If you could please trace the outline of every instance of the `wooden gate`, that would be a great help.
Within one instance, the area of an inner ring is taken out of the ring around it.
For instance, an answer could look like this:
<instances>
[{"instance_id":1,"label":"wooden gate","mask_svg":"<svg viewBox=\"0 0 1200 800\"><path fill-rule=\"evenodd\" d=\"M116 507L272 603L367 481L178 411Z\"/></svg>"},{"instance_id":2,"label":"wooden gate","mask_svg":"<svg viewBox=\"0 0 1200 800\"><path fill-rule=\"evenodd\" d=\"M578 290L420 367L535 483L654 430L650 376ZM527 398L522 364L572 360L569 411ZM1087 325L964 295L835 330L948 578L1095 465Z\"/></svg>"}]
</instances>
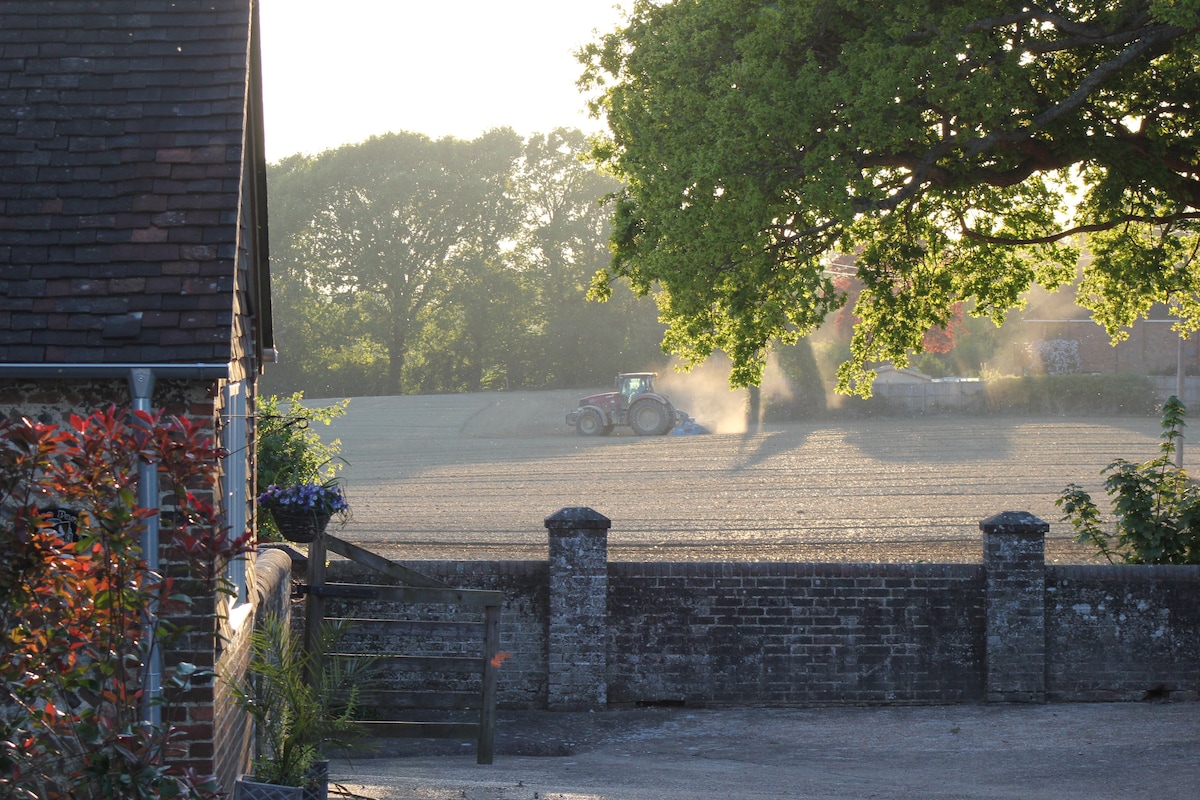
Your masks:
<instances>
[{"instance_id":1,"label":"wooden gate","mask_svg":"<svg viewBox=\"0 0 1200 800\"><path fill-rule=\"evenodd\" d=\"M455 677L458 688L429 690L424 688L371 692L361 705L379 711L375 717L361 722L371 735L382 737L476 739L478 764L491 764L494 756L496 695L501 591L457 589L327 533L309 545L307 584L302 589L306 594L305 642L311 653L319 640L321 625L327 620L344 624L347 634L444 643L444 653L430 655L425 644L420 656L401 652L369 654L380 658L384 674L409 673ZM382 575L388 584L326 583L326 557L328 550ZM327 600L343 600L350 608L354 603L387 604L390 610L405 606L412 612L403 617L360 615L327 618ZM440 619L430 617L430 607L444 606L454 608ZM443 720L407 720L394 718L408 713L424 717L443 716ZM457 719L467 711L472 721Z\"/></svg>"}]
</instances>

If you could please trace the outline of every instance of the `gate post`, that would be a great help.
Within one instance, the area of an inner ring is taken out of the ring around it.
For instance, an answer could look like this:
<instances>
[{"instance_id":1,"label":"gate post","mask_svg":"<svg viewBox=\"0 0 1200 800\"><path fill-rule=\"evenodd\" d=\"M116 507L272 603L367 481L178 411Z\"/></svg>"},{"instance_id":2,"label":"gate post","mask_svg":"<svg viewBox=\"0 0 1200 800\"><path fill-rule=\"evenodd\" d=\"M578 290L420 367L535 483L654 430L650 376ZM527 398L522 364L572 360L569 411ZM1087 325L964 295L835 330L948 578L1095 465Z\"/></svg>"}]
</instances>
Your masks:
<instances>
[{"instance_id":1,"label":"gate post","mask_svg":"<svg viewBox=\"0 0 1200 800\"><path fill-rule=\"evenodd\" d=\"M548 709L553 710L589 710L603 708L607 703L607 534L612 522L594 510L584 507L569 507L559 511L545 519L549 540L549 566Z\"/></svg>"},{"instance_id":2,"label":"gate post","mask_svg":"<svg viewBox=\"0 0 1200 800\"><path fill-rule=\"evenodd\" d=\"M986 577L986 699L990 702L1044 703L1046 699L1045 576L1044 543L1049 524L1026 512L1006 511L978 523L984 535L984 565Z\"/></svg>"},{"instance_id":3,"label":"gate post","mask_svg":"<svg viewBox=\"0 0 1200 800\"><path fill-rule=\"evenodd\" d=\"M322 667L322 629L324 625L326 610L326 601L324 592L326 581L326 563L327 557L326 534L321 531L308 546L307 565L307 592L305 602L304 646L306 654L306 679L310 686L319 686Z\"/></svg>"}]
</instances>

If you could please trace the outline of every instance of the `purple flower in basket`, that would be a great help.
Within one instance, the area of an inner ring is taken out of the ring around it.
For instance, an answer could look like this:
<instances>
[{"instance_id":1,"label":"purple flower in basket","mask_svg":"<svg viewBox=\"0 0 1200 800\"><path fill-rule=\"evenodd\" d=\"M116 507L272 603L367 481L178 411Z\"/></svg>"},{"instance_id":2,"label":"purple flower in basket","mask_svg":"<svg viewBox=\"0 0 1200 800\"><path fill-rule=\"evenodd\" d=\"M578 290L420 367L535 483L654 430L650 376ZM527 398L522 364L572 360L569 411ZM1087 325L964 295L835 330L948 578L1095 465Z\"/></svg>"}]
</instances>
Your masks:
<instances>
[{"instance_id":1,"label":"purple flower in basket","mask_svg":"<svg viewBox=\"0 0 1200 800\"><path fill-rule=\"evenodd\" d=\"M273 483L257 499L261 507L271 510L298 512L310 512L317 515L330 516L348 510L349 506L345 499L340 486L333 484L308 483L282 487Z\"/></svg>"}]
</instances>

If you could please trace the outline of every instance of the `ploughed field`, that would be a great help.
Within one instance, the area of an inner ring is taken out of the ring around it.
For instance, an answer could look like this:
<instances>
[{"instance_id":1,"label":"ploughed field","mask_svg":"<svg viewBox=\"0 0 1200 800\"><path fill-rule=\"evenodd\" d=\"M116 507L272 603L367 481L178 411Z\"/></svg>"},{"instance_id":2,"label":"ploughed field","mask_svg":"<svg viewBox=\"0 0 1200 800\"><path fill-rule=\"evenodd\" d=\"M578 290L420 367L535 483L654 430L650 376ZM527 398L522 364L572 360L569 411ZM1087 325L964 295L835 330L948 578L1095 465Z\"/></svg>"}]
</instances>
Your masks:
<instances>
[{"instance_id":1,"label":"ploughed field","mask_svg":"<svg viewBox=\"0 0 1200 800\"><path fill-rule=\"evenodd\" d=\"M547 551L544 518L567 506L589 506L611 519L610 560L972 562L981 560L980 520L1003 510L1026 510L1051 523L1046 557L1057 564L1090 561L1091 549L1077 544L1053 501L1069 482L1082 483L1109 516L1100 471L1117 457L1141 461L1157 454L1159 429L1156 417L1056 418L942 416L851 419L768 425L749 432L639 438L626 428L606 437L579 437L562 419L584 391L353 398L346 416L318 430L324 439L339 438L347 465L342 472L353 511L351 522L335 534L394 559L544 559ZM714 425L680 401L703 424Z\"/></svg>"}]
</instances>

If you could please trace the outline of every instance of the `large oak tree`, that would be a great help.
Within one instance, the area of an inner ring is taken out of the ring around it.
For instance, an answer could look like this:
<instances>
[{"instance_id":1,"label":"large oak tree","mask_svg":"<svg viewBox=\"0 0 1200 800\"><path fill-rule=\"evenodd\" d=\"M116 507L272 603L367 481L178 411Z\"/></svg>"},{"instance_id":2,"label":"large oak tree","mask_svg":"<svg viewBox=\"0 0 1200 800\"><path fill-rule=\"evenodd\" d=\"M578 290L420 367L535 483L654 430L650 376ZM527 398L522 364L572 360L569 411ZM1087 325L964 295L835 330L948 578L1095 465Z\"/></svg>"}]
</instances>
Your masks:
<instances>
[{"instance_id":1,"label":"large oak tree","mask_svg":"<svg viewBox=\"0 0 1200 800\"><path fill-rule=\"evenodd\" d=\"M865 388L865 365L885 358L903 362L931 327L947 324L958 302L999 322L1032 283L1053 287L1072 280L1085 247L1080 298L1114 337L1157 302L1171 303L1189 331L1200 327L1195 221L1200 214L1200 159L1193 136L1200 115L1199 0L1099 0L1028 2L993 0L674 0L636 0L622 27L582 50L583 84L611 131L592 156L625 182L614 214L614 261L595 281L601 296L619 276L643 293L654 292L669 328L665 344L694 362L721 348L734 358L734 383L756 382L769 343L809 334L842 300L825 268L832 253L853 254L862 283L851 360L840 372L842 389Z\"/></svg>"},{"instance_id":2,"label":"large oak tree","mask_svg":"<svg viewBox=\"0 0 1200 800\"><path fill-rule=\"evenodd\" d=\"M281 231L273 243L293 282L318 288L322 301L316 305L354 311L344 319L359 318L365 330L386 331L380 338L389 362L386 380L377 390L399 395L405 362L424 313L447 297L466 263L498 250L500 241L515 235L518 219L511 193L511 177L522 150L522 140L509 129L497 129L469 142L448 137L437 141L417 133L393 133L311 157L296 156L280 165L272 191L280 195Z\"/></svg>"}]
</instances>

